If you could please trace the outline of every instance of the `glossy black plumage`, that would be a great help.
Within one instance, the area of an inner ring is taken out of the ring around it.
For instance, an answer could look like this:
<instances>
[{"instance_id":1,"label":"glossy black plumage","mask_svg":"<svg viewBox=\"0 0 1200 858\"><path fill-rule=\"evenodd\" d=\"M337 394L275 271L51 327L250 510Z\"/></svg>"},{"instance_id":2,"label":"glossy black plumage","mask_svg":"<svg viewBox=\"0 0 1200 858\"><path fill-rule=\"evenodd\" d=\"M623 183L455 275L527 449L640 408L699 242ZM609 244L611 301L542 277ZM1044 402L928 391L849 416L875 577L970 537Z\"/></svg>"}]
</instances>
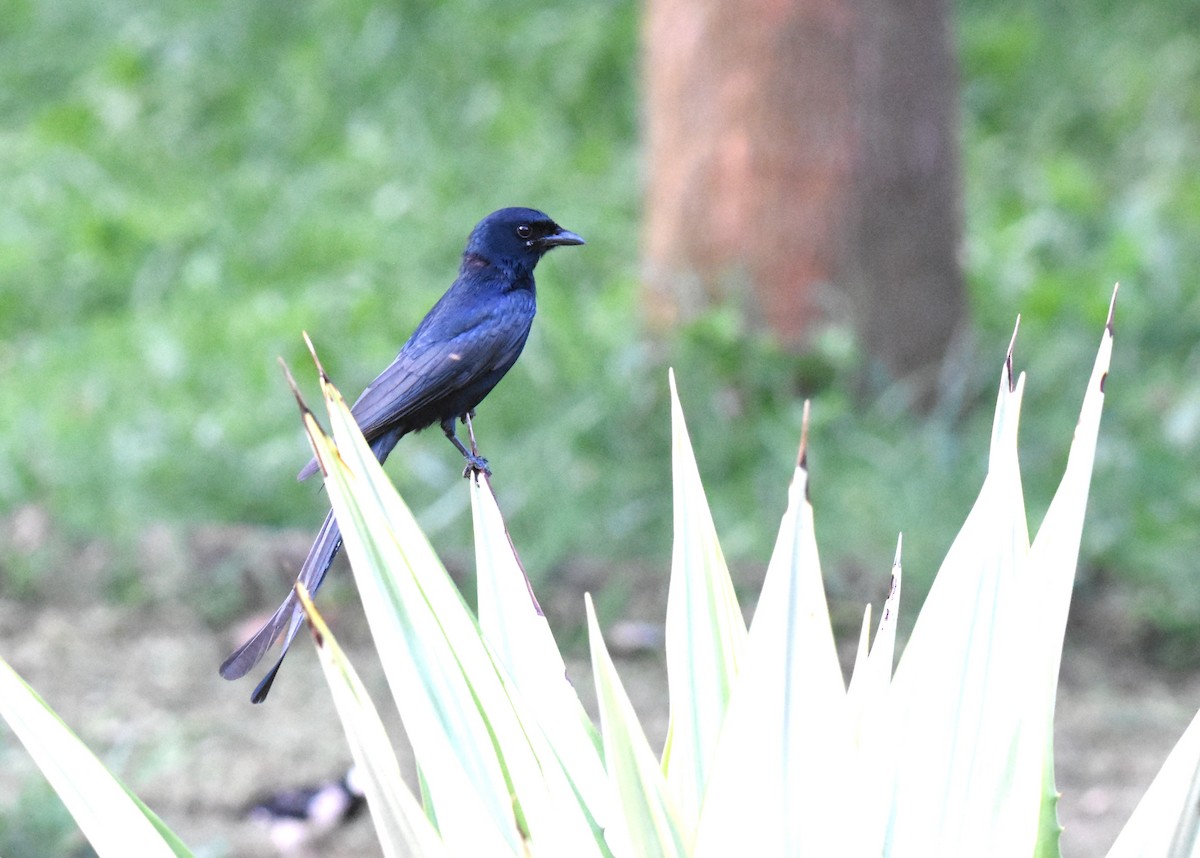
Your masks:
<instances>
[{"instance_id":1,"label":"glossy black plumage","mask_svg":"<svg viewBox=\"0 0 1200 858\"><path fill-rule=\"evenodd\" d=\"M498 210L480 222L470 234L457 279L420 323L392 363L362 393L351 410L377 458L383 462L402 436L437 423L467 460L467 469L489 472L487 462L465 447L455 433L455 423L472 413L521 354L537 308L533 270L542 256L555 246L584 244L581 237L560 227L542 212L521 207ZM279 659L254 691L252 701L263 701L304 617L292 592L269 621L221 665L220 674L228 680L242 677L262 659L286 625L287 632ZM330 510L297 577L312 594L316 592L341 544L340 532ZM303 480L318 470L315 459L298 474Z\"/></svg>"}]
</instances>

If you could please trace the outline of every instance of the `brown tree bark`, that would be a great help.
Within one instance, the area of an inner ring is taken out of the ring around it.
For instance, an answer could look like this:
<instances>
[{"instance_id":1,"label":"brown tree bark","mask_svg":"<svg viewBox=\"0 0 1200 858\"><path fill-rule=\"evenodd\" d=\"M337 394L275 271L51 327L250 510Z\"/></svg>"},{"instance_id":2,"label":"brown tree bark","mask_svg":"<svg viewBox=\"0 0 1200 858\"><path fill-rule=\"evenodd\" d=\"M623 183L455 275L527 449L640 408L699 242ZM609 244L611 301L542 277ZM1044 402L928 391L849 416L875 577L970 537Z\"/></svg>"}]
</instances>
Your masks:
<instances>
[{"instance_id":1,"label":"brown tree bark","mask_svg":"<svg viewBox=\"0 0 1200 858\"><path fill-rule=\"evenodd\" d=\"M961 227L955 72L947 0L649 0L643 29L648 175L644 245L647 311L653 325L668 326L691 317L713 302L735 297L758 325L771 328L785 343L802 348L822 320L850 316L868 353L897 376L911 376L938 364L963 321L965 305L958 255Z\"/></svg>"}]
</instances>

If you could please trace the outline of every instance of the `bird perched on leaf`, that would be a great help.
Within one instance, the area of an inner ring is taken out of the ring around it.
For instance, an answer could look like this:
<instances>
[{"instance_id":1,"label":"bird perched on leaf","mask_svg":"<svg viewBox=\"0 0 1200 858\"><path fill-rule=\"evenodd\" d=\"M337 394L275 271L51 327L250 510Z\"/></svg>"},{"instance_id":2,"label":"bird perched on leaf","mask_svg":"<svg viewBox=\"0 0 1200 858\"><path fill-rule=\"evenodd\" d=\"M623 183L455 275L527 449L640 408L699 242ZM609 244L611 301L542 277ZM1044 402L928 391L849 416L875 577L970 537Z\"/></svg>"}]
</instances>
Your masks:
<instances>
[{"instance_id":1,"label":"bird perched on leaf","mask_svg":"<svg viewBox=\"0 0 1200 858\"><path fill-rule=\"evenodd\" d=\"M417 327L394 360L363 392L350 410L376 457L383 462L402 436L437 423L467 461L464 477L476 472L491 474L487 460L465 446L454 431L457 420L467 421L479 404L514 364L525 344L536 310L534 269L544 254L555 247L585 244L578 234L564 229L539 210L506 207L487 216L471 231L457 278ZM258 685L251 698L255 704L264 700L304 617L296 596L292 591L268 622L220 666L220 675L230 680L242 677L260 661L286 626L287 631L279 659ZM314 596L342 542L337 523L330 510L297 577ZM301 481L319 470L315 458L298 474Z\"/></svg>"}]
</instances>

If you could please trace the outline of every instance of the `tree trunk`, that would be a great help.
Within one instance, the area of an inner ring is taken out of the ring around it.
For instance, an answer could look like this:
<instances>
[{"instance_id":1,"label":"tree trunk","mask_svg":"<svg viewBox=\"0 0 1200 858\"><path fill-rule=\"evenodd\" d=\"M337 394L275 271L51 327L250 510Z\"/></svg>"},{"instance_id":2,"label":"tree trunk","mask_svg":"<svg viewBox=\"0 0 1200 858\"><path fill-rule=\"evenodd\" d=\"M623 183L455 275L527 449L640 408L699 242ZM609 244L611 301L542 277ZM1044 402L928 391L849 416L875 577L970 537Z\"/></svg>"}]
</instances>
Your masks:
<instances>
[{"instance_id":1,"label":"tree trunk","mask_svg":"<svg viewBox=\"0 0 1200 858\"><path fill-rule=\"evenodd\" d=\"M963 318L965 307L958 253L961 229L955 71L946 0L648 0L644 37L649 172L645 224L646 297L650 322L663 327L688 319L712 303L734 298L757 325L771 328L786 344L802 348L823 321L851 319L867 352L894 375L909 377L938 365Z\"/></svg>"}]
</instances>

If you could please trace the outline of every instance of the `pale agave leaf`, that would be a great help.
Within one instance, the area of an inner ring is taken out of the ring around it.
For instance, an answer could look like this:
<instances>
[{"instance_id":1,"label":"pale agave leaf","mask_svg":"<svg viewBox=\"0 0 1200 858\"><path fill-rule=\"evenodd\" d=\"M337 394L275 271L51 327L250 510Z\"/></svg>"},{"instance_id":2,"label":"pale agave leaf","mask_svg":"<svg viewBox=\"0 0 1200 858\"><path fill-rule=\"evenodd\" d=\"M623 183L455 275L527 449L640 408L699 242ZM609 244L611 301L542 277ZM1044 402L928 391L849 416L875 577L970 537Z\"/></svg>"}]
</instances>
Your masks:
<instances>
[{"instance_id":1,"label":"pale agave leaf","mask_svg":"<svg viewBox=\"0 0 1200 858\"><path fill-rule=\"evenodd\" d=\"M902 541L898 539L888 594L882 609L876 634L865 663L853 676L847 694L848 722L855 751L852 763L852 794L857 795L858 805L864 809L849 830L853 832L857 855L877 855L881 853L892 795L892 765L903 739L896 728L890 694L902 577L901 558Z\"/></svg>"},{"instance_id":2,"label":"pale agave leaf","mask_svg":"<svg viewBox=\"0 0 1200 858\"><path fill-rule=\"evenodd\" d=\"M580 793L596 826L602 827L607 823L609 794L600 738L566 673L567 668L514 549L489 482L471 481L471 494L475 537L479 620L485 639L518 690L526 712L531 713L547 741L547 747L555 753L575 789Z\"/></svg>"},{"instance_id":3,"label":"pale agave leaf","mask_svg":"<svg viewBox=\"0 0 1200 858\"><path fill-rule=\"evenodd\" d=\"M607 831L608 840L614 855L641 858L667 858L688 855L674 803L661 769L655 757L604 643L589 593L585 598L590 647L608 777L616 812Z\"/></svg>"},{"instance_id":4,"label":"pale agave leaf","mask_svg":"<svg viewBox=\"0 0 1200 858\"><path fill-rule=\"evenodd\" d=\"M898 539L887 596L883 607L873 643L868 650L866 644L870 615L869 604L865 614L858 656L847 692L848 712L855 744L862 749L867 729L865 725L873 719L882 717L891 681L894 657L902 574L901 559L902 540ZM872 749L873 752L884 753L883 749Z\"/></svg>"},{"instance_id":5,"label":"pale agave leaf","mask_svg":"<svg viewBox=\"0 0 1200 858\"><path fill-rule=\"evenodd\" d=\"M856 803L848 800L852 747L843 680L836 653L820 569L802 447L801 462L794 474L788 501L764 583L707 788L693 852L701 858L734 855L857 855L855 821L860 814Z\"/></svg>"},{"instance_id":6,"label":"pale agave leaf","mask_svg":"<svg viewBox=\"0 0 1200 858\"><path fill-rule=\"evenodd\" d=\"M880 615L880 619L874 642L871 648L868 663L868 688L875 687L875 694L867 693L867 701L874 699L882 704L884 695L890 684L894 664L900 602L902 587L902 537L898 537L889 583L888 595Z\"/></svg>"},{"instance_id":7,"label":"pale agave leaf","mask_svg":"<svg viewBox=\"0 0 1200 858\"><path fill-rule=\"evenodd\" d=\"M1058 856L1060 827L1057 818L1058 795L1053 772L1053 723L1059 670L1071 595L1076 571L1113 343L1113 304L1088 384L1063 477L1032 544L1023 585L1025 595L1021 601L1038 614L1025 628L1032 676L1041 679L1025 697L1028 706L1020 751L1024 764L1021 771L1037 770L1037 784L1028 783L1023 787L1037 793L1040 809L1037 856Z\"/></svg>"},{"instance_id":8,"label":"pale agave leaf","mask_svg":"<svg viewBox=\"0 0 1200 858\"><path fill-rule=\"evenodd\" d=\"M123 858L130 855L148 856L191 856L190 852L159 818L115 777L7 662L0 658L0 714L23 744L58 795L93 848L101 858Z\"/></svg>"},{"instance_id":9,"label":"pale agave leaf","mask_svg":"<svg viewBox=\"0 0 1200 858\"><path fill-rule=\"evenodd\" d=\"M747 642L747 630L719 544L678 399L673 372L669 375L672 407L672 437L674 541L665 630L669 699L669 725L661 764L689 838L696 824L725 715Z\"/></svg>"},{"instance_id":10,"label":"pale agave leaf","mask_svg":"<svg viewBox=\"0 0 1200 858\"><path fill-rule=\"evenodd\" d=\"M427 814L433 819L451 854L520 855L521 845L505 780L488 728L440 620L451 612L444 599L434 608L416 579L423 574L425 581L445 573L414 522L387 508L385 480L361 438L349 437L341 413L346 405L328 383L322 383L334 431L340 434L338 448L323 434L312 415L306 412L306 427L321 468L375 643L428 790Z\"/></svg>"},{"instance_id":11,"label":"pale agave leaf","mask_svg":"<svg viewBox=\"0 0 1200 858\"><path fill-rule=\"evenodd\" d=\"M1002 369L1000 386L989 446L989 472L996 463L1008 459L1011 450L1015 450L1023 390L1025 380L1024 373L1014 377L1014 352L1020 319L1018 315Z\"/></svg>"},{"instance_id":12,"label":"pale agave leaf","mask_svg":"<svg viewBox=\"0 0 1200 858\"><path fill-rule=\"evenodd\" d=\"M793 668L803 667L819 685L818 690L831 698L843 696L845 691L824 588L815 533L813 508L810 502L805 439L788 493L788 505L782 519L755 613L750 636L760 635L768 652L778 643L783 652L799 658L789 664Z\"/></svg>"},{"instance_id":13,"label":"pale agave leaf","mask_svg":"<svg viewBox=\"0 0 1200 858\"><path fill-rule=\"evenodd\" d=\"M1046 682L1051 691L1056 687L1067 618L1082 533L1113 346L1112 309L1110 313L1086 390L1063 477L1049 507L1032 545L1026 583L1031 590L1029 597L1040 610L1040 619L1036 627L1045 634L1044 655Z\"/></svg>"},{"instance_id":14,"label":"pale agave leaf","mask_svg":"<svg viewBox=\"0 0 1200 858\"><path fill-rule=\"evenodd\" d=\"M890 856L966 855L1001 856L1031 854L1037 829L1036 804L1029 806L1026 795L1010 788L1023 781L1011 751L1019 737L1029 686L1027 656L1028 606L1021 604L1020 575L1030 549L1017 456L1017 432L1024 375L1013 378L1011 347L1002 372L987 475L977 500L943 562L899 664L890 691L888 721L898 740L893 743L892 798L886 825L885 849Z\"/></svg>"},{"instance_id":15,"label":"pale agave leaf","mask_svg":"<svg viewBox=\"0 0 1200 858\"><path fill-rule=\"evenodd\" d=\"M847 690L848 699L852 701L858 694L857 688L862 686L862 678L865 673L869 650L870 636L871 606L868 602L864 608L864 613L850 679ZM859 707L853 704L850 711L854 711Z\"/></svg>"},{"instance_id":16,"label":"pale agave leaf","mask_svg":"<svg viewBox=\"0 0 1200 858\"><path fill-rule=\"evenodd\" d=\"M435 858L450 854L416 798L404 783L391 741L362 682L325 622L313 605L303 585L298 583L297 590L314 634L319 658L362 782L372 820L384 855L408 858Z\"/></svg>"},{"instance_id":17,"label":"pale agave leaf","mask_svg":"<svg viewBox=\"0 0 1200 858\"><path fill-rule=\"evenodd\" d=\"M1154 779L1108 853L1108 858L1145 858L1149 857L1180 858L1200 854L1195 825L1196 803L1189 800L1195 796L1200 763L1200 711L1191 722Z\"/></svg>"},{"instance_id":18,"label":"pale agave leaf","mask_svg":"<svg viewBox=\"0 0 1200 858\"><path fill-rule=\"evenodd\" d=\"M419 760L433 806L427 808L452 853L500 855L528 848L544 854L595 855L599 847L590 821L574 790L558 788L557 757L539 755L519 714L514 690L481 636L477 622L367 446L341 396L324 378L322 384L337 448L320 458L365 608L393 692ZM482 851L475 843L481 835L502 837L505 845Z\"/></svg>"},{"instance_id":19,"label":"pale agave leaf","mask_svg":"<svg viewBox=\"0 0 1200 858\"><path fill-rule=\"evenodd\" d=\"M527 845L531 857L558 858L564 855L601 858L612 858L613 854L606 839L606 827L589 814L589 809L564 763L564 755L552 742L537 711L531 706L523 705L523 699L513 686L514 698L520 723L528 728L529 742L542 769L524 773L514 778L514 794L520 797L522 810L528 820L531 838ZM527 783L534 778L540 794L536 802L531 802L526 795L532 791ZM606 788L601 800L606 810L611 804L611 796ZM610 825L612 816L610 811L607 818Z\"/></svg>"}]
</instances>

